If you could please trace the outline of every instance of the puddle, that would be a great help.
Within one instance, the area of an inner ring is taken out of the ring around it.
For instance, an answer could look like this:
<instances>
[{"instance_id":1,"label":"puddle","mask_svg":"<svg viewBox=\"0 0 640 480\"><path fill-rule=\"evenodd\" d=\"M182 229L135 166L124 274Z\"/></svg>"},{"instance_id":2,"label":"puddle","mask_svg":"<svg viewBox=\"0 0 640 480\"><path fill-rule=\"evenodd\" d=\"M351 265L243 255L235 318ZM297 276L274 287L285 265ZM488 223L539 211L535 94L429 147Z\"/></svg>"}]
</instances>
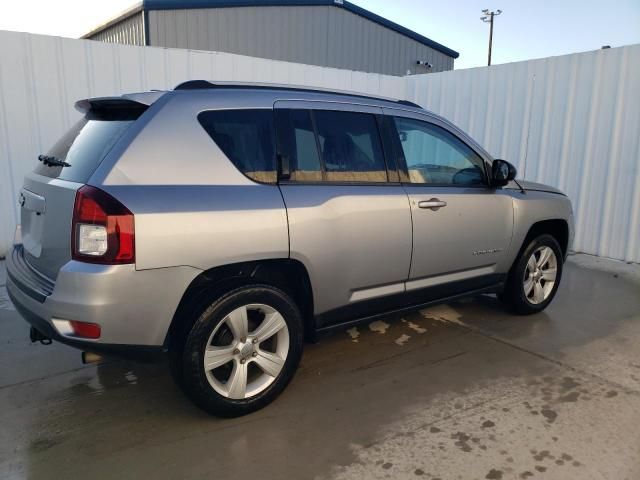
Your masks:
<instances>
[{"instance_id":1,"label":"puddle","mask_svg":"<svg viewBox=\"0 0 640 480\"><path fill-rule=\"evenodd\" d=\"M385 334L389 328L390 326L389 324L383 321L375 321L370 324L369 325L369 329L374 332L380 334Z\"/></svg>"},{"instance_id":2,"label":"puddle","mask_svg":"<svg viewBox=\"0 0 640 480\"><path fill-rule=\"evenodd\" d=\"M351 338L352 342L357 343L359 342L359 338L360 334L356 326L352 328L347 330L346 332Z\"/></svg>"}]
</instances>

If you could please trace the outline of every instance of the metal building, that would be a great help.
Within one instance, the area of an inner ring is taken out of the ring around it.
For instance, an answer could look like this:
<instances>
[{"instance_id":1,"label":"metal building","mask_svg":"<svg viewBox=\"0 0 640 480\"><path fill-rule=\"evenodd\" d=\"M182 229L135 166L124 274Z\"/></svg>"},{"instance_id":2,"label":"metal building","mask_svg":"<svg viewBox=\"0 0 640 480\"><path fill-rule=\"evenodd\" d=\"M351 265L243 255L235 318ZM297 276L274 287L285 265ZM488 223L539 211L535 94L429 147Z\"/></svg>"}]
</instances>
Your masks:
<instances>
[{"instance_id":1,"label":"metal building","mask_svg":"<svg viewBox=\"0 0 640 480\"><path fill-rule=\"evenodd\" d=\"M292 62L393 75L403 75L451 70L458 53L436 42L345 0L145 0L88 33L81 38L114 43L218 51Z\"/></svg>"}]
</instances>

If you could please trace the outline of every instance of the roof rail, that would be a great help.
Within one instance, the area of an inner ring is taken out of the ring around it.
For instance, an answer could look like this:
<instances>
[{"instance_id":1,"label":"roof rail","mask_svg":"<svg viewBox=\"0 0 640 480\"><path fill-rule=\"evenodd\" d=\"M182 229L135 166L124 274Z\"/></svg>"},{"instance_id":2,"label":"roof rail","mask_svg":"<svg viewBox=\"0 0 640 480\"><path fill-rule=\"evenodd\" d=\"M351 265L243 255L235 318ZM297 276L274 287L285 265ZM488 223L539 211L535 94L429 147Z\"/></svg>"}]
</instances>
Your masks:
<instances>
[{"instance_id":1,"label":"roof rail","mask_svg":"<svg viewBox=\"0 0 640 480\"><path fill-rule=\"evenodd\" d=\"M203 89L214 89L218 88L223 89L227 88L242 89L262 89L269 90L300 91L314 93L327 93L366 99L385 101L416 108L423 109L420 105L406 100L401 100L385 97L361 94L361 93L296 85L290 85L263 83L241 82L213 82L200 79L184 81L174 88L175 91Z\"/></svg>"},{"instance_id":2,"label":"roof rail","mask_svg":"<svg viewBox=\"0 0 640 480\"><path fill-rule=\"evenodd\" d=\"M423 109L423 107L418 104L415 103L407 100L399 100L396 102L402 105Z\"/></svg>"}]
</instances>

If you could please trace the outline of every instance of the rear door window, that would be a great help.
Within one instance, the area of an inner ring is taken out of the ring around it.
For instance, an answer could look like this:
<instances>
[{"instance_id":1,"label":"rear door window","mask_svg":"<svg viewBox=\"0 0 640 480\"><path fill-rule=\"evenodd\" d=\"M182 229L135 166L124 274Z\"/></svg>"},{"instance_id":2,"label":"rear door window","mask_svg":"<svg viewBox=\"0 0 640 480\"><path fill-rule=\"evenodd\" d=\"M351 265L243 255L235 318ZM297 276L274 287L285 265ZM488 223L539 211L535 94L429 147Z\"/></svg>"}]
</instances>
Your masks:
<instances>
[{"instance_id":1,"label":"rear door window","mask_svg":"<svg viewBox=\"0 0 640 480\"><path fill-rule=\"evenodd\" d=\"M375 116L373 114L341 111L317 110L313 112L315 120L318 139L325 171L325 180L329 182L387 182L387 172L380 137Z\"/></svg>"},{"instance_id":2,"label":"rear door window","mask_svg":"<svg viewBox=\"0 0 640 480\"><path fill-rule=\"evenodd\" d=\"M108 153L140 115L143 110L137 109L130 112L104 113L97 113L89 112L79 121L47 152L46 156L69 164L71 166L50 166L41 161L35 169L35 173L54 178L82 183L86 183L90 177Z\"/></svg>"},{"instance_id":3,"label":"rear door window","mask_svg":"<svg viewBox=\"0 0 640 480\"><path fill-rule=\"evenodd\" d=\"M275 183L277 179L274 139L273 111L266 109L247 109L245 110L221 110L201 112L198 116L198 120L204 129L223 152L238 169L254 181L265 183Z\"/></svg>"},{"instance_id":4,"label":"rear door window","mask_svg":"<svg viewBox=\"0 0 640 480\"><path fill-rule=\"evenodd\" d=\"M290 175L288 180L302 182L317 182L323 180L323 174L317 142L310 111L301 109L276 109L276 128L279 140L279 151L288 161Z\"/></svg>"}]
</instances>

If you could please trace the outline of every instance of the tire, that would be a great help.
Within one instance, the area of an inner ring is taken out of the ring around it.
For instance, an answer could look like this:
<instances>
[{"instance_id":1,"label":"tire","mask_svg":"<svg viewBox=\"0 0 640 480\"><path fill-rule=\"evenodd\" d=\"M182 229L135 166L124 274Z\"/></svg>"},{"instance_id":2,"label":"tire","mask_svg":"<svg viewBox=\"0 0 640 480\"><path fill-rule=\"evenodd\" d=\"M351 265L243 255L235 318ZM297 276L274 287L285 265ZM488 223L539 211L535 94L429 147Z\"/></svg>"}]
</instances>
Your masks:
<instances>
[{"instance_id":1,"label":"tire","mask_svg":"<svg viewBox=\"0 0 640 480\"><path fill-rule=\"evenodd\" d=\"M199 311L191 329L185 337L181 353L181 366L178 384L195 404L212 415L223 417L235 417L245 415L260 409L272 402L285 388L294 376L300 361L303 348L303 321L298 307L286 293L269 285L256 284L241 287L224 294Z\"/></svg>"},{"instance_id":2,"label":"tire","mask_svg":"<svg viewBox=\"0 0 640 480\"><path fill-rule=\"evenodd\" d=\"M537 313L545 309L554 298L561 280L563 268L563 256L559 245L555 238L548 234L542 234L531 241L516 260L508 275L503 294L499 297L515 314L526 315Z\"/></svg>"}]
</instances>

